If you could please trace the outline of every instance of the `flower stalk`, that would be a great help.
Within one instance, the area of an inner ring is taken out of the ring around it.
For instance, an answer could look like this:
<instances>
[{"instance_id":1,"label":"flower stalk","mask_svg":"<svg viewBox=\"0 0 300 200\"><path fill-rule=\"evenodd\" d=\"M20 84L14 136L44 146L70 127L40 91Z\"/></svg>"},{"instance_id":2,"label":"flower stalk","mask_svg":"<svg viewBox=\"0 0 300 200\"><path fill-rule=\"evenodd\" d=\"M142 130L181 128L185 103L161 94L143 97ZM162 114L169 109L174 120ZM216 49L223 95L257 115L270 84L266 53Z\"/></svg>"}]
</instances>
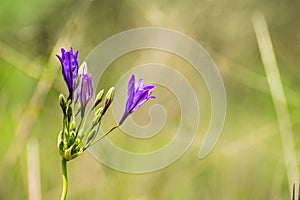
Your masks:
<instances>
[{"instance_id":1,"label":"flower stalk","mask_svg":"<svg viewBox=\"0 0 300 200\"><path fill-rule=\"evenodd\" d=\"M93 142L92 141L88 147L87 145L87 148L95 144L107 136L114 130L117 128L119 128L120 125L118 125L112 128L107 132L99 138Z\"/></svg>"},{"instance_id":2,"label":"flower stalk","mask_svg":"<svg viewBox=\"0 0 300 200\"><path fill-rule=\"evenodd\" d=\"M61 196L61 200L65 200L67 195L68 187L68 183L67 168L67 162L63 157L62 159L62 163L61 161L62 167L62 173L63 183L63 187Z\"/></svg>"}]
</instances>

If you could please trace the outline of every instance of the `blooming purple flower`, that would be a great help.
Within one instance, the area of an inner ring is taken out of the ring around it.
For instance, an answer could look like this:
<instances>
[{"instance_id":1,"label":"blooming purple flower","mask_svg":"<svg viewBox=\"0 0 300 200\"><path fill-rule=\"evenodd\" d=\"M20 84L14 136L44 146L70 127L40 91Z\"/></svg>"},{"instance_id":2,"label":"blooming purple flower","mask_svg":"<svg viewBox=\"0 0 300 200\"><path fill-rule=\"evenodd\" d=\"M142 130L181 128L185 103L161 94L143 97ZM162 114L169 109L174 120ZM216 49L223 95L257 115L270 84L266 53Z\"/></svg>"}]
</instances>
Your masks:
<instances>
[{"instance_id":1,"label":"blooming purple flower","mask_svg":"<svg viewBox=\"0 0 300 200\"><path fill-rule=\"evenodd\" d=\"M67 85L69 91L69 95L68 99L73 99L73 95L75 87L76 79L78 75L78 51L75 52L75 54L73 54L73 51L71 47L69 51L67 51L63 48L61 48L61 56L57 55L56 55L59 60L60 60L62 67L62 73L65 81Z\"/></svg>"},{"instance_id":2,"label":"blooming purple flower","mask_svg":"<svg viewBox=\"0 0 300 200\"><path fill-rule=\"evenodd\" d=\"M75 102L76 103L80 97L80 101L81 117L85 116L84 115L87 103L90 101L93 95L94 90L93 86L92 77L87 74L82 74L80 77L80 82L76 91L76 95Z\"/></svg>"},{"instance_id":3,"label":"blooming purple flower","mask_svg":"<svg viewBox=\"0 0 300 200\"><path fill-rule=\"evenodd\" d=\"M150 85L144 86L143 79L140 79L136 84L135 81L135 77L133 74L128 82L128 95L125 110L123 115L119 123L120 126L128 116L139 108L147 101L151 98L155 98L155 96L151 96L152 92L153 91L155 86L154 85Z\"/></svg>"}]
</instances>

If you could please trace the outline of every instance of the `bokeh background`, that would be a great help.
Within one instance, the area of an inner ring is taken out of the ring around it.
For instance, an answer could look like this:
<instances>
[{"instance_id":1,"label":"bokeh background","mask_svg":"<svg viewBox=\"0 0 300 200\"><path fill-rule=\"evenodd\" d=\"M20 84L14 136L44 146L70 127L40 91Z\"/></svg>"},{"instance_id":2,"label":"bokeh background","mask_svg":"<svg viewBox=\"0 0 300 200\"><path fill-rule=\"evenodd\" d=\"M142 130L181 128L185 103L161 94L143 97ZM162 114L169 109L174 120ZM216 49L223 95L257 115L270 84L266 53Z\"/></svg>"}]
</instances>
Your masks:
<instances>
[{"instance_id":1,"label":"bokeh background","mask_svg":"<svg viewBox=\"0 0 300 200\"><path fill-rule=\"evenodd\" d=\"M119 32L134 28L151 26L169 28L186 34L194 39L206 49L217 65L223 78L227 95L227 116L222 135L213 151L203 160L198 160L198 152L210 121L210 99L202 78L195 74L193 67L176 56L163 52L148 50L130 53L115 61L107 71L99 84L106 89L113 85L124 72L137 65L150 62L159 62L173 67L189 79L198 97L201 111L201 120L198 133L192 146L178 161L160 171L144 174L130 174L117 171L103 165L87 153L69 163L69 188L68 199L127 199L132 200L175 199L290 199L290 189L293 184L288 177L291 168L299 166L298 161L300 154L300 127L299 122L300 106L299 73L300 59L300 0L264 0L241 1L233 0L194 0L180 1L96 0L92 1L86 0L17 0L13 1L1 0L0 5L0 126L1 133L0 146L0 199L58 199L61 191L61 179L60 158L56 145L56 138L61 126L61 112L57 99L60 92L66 93L66 88L60 73L60 65L55 56L62 47L80 49L80 63L98 43ZM134 140L118 131L108 137L123 148L133 151L146 152L162 146L172 139L178 125L180 111L176 96L165 88L159 86L155 93L157 97L156 103L162 104L168 112L168 119L165 127L159 135L146 141ZM256 12L262 13L265 17L272 40L287 104L286 110L276 111L258 45L252 19ZM141 125L149 123L148 108L155 102L151 101L131 117ZM283 118L292 128L279 129L281 117L280 113L287 114ZM106 119L107 128L114 124L110 113ZM293 159L294 163L285 164L287 157Z\"/></svg>"}]
</instances>

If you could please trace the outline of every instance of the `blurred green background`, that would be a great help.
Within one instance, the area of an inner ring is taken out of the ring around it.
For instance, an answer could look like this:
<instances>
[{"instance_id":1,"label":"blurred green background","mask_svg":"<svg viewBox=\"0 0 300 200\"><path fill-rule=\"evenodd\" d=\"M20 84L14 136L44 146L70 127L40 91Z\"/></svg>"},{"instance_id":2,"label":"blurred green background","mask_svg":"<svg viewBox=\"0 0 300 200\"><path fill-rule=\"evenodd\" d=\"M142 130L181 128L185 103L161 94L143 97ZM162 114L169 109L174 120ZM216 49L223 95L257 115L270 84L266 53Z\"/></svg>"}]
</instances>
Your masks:
<instances>
[{"instance_id":1,"label":"blurred green background","mask_svg":"<svg viewBox=\"0 0 300 200\"><path fill-rule=\"evenodd\" d=\"M198 135L189 150L176 162L164 169L149 174L128 174L113 170L101 164L88 153L69 163L69 188L68 199L118 199L141 200L164 199L290 199L289 189L292 183L288 181L283 144L276 113L261 58L251 18L256 11L262 12L265 16L272 40L286 97L293 134L292 142L295 146L296 158L300 156L300 117L299 69L300 63L300 0L254 0L250 1L226 0L149 1L141 0L107 1L99 0L42 0L17 0L13 1L1 0L0 5L0 124L1 131L0 150L0 199L58 199L61 191L60 157L56 145L56 138L61 126L61 113L57 100L60 91L67 92L60 73L60 65L55 56L62 47L80 49L79 60L83 61L88 54L98 43L119 32L134 28L151 26L169 28L186 34L201 44L213 58L223 77L227 95L227 117L222 135L213 151L203 160L198 159L199 148L209 125L210 113L210 99L202 79L194 74L193 68L174 56L161 52L148 51L131 53L122 57L111 65L101 83L105 89L116 82L115 72L119 76L128 69L142 63L157 62L172 66L188 77L200 100L201 116ZM143 145L135 146L134 150L151 150L155 145L160 146L172 138L178 124L178 104L174 95L160 87L154 94L159 97L156 102L165 106L169 117L160 137L142 141ZM142 124L149 122L148 117L141 117L154 102L151 102L132 117ZM117 132L110 138L126 147L128 138ZM31 193L29 188L37 190Z\"/></svg>"}]
</instances>

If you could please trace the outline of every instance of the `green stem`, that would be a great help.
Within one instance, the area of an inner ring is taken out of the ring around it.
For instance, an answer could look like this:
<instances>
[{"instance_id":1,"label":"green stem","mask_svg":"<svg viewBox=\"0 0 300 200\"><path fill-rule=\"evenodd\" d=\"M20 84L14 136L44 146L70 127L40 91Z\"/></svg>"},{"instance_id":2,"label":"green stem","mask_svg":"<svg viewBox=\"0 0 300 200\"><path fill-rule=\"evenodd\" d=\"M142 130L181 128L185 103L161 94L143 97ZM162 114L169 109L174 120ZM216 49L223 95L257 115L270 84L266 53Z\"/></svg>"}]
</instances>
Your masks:
<instances>
[{"instance_id":1,"label":"green stem","mask_svg":"<svg viewBox=\"0 0 300 200\"><path fill-rule=\"evenodd\" d=\"M96 143L101 140L109 134L115 129L119 127L121 125L118 125L112 128L106 133L99 138L95 141L91 143L88 147L85 148L88 148L90 146L94 145ZM99 126L97 130L97 132L98 132L100 125Z\"/></svg>"},{"instance_id":2,"label":"green stem","mask_svg":"<svg viewBox=\"0 0 300 200\"><path fill-rule=\"evenodd\" d=\"M61 196L61 200L65 200L67 195L68 185L67 170L67 159L66 161L63 157L62 160L62 167L63 183L63 188Z\"/></svg>"}]
</instances>

